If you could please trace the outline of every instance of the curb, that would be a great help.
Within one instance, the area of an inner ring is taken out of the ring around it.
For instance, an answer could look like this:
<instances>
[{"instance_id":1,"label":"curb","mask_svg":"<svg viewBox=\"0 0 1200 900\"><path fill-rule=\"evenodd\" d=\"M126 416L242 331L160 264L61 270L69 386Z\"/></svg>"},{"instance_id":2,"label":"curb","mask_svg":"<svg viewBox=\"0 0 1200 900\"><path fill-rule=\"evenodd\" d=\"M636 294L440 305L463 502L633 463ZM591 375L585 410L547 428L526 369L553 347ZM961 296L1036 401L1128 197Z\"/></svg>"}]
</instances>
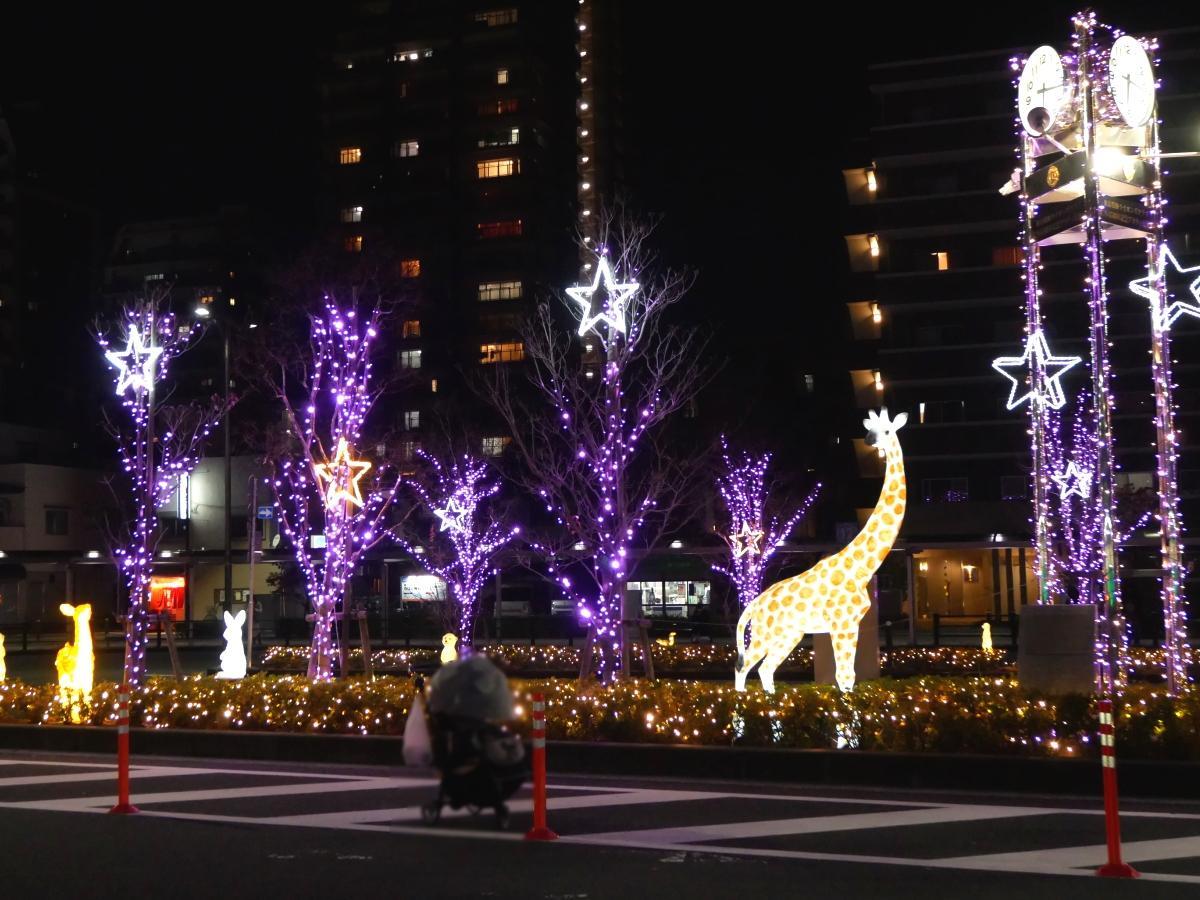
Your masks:
<instances>
[{"instance_id":1,"label":"curb","mask_svg":"<svg viewBox=\"0 0 1200 900\"><path fill-rule=\"evenodd\" d=\"M811 750L549 741L547 756L551 773L685 778L806 784L966 790L986 789L1004 792L1094 795L1100 790L1101 768L1097 760L1028 758L977 754L892 753L839 750ZM132 752L136 755L385 766L402 766L402 739L397 736L333 735L131 728ZM116 728L88 726L0 725L0 750L116 754ZM1119 759L1118 768L1122 797L1200 799L1200 763Z\"/></svg>"}]
</instances>

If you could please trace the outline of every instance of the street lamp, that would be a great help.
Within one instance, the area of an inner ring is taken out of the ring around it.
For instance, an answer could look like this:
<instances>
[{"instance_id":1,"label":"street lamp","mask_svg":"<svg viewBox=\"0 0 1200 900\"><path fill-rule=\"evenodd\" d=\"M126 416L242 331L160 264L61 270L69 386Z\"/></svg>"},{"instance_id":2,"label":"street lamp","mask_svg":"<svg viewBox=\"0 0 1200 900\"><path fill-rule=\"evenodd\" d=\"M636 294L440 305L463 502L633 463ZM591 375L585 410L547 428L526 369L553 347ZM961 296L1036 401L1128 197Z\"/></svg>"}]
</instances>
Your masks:
<instances>
[{"instance_id":1,"label":"street lamp","mask_svg":"<svg viewBox=\"0 0 1200 900\"><path fill-rule=\"evenodd\" d=\"M195 307L194 314L197 318L217 325L221 333L223 342L223 386L224 408L223 430L224 460L224 608L232 611L233 593L231 521L232 495L231 439L230 378L230 330L227 323L223 322L221 318L213 316L212 310L202 302ZM251 601L253 588L251 585Z\"/></svg>"}]
</instances>

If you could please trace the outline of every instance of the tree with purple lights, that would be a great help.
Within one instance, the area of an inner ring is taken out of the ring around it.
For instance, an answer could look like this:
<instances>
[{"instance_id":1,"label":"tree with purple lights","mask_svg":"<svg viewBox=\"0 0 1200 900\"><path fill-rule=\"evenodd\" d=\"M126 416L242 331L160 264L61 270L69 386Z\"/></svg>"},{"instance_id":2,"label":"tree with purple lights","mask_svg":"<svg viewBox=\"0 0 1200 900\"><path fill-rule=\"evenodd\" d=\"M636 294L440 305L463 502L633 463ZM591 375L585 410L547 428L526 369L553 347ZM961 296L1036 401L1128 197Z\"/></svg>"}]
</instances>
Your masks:
<instances>
[{"instance_id":1,"label":"tree with purple lights","mask_svg":"<svg viewBox=\"0 0 1200 900\"><path fill-rule=\"evenodd\" d=\"M1055 486L1051 493L1053 553L1051 596L1070 603L1102 603L1104 598L1103 516L1093 492L1098 456L1098 446L1089 394L1081 392L1069 417L1056 408L1047 409L1046 436L1048 481ZM1138 492L1118 492L1115 498L1114 521L1117 548L1123 546L1134 533L1148 523L1153 513L1153 498L1149 489Z\"/></svg>"},{"instance_id":2,"label":"tree with purple lights","mask_svg":"<svg viewBox=\"0 0 1200 900\"><path fill-rule=\"evenodd\" d=\"M358 457L365 424L381 392L372 382L372 351L380 330L381 306L376 302L365 315L359 315L359 294L354 291L345 306L326 294L318 312L309 316L309 351L274 350L264 380L282 408L286 432L268 450L279 526L304 577L314 622L307 676L315 680L329 680L334 674L335 630L351 574L365 551L394 533L389 518L401 479L399 472Z\"/></svg>"},{"instance_id":3,"label":"tree with purple lights","mask_svg":"<svg viewBox=\"0 0 1200 900\"><path fill-rule=\"evenodd\" d=\"M622 602L636 544L654 545L677 509L689 498L694 487L689 475L695 459L671 453L658 428L692 399L707 375L703 342L694 331L668 324L663 315L684 297L694 277L659 266L648 242L654 228L613 212L600 216L598 246L584 242L585 270L592 283L565 289L567 317L543 303L523 332L531 392L515 387L502 369L483 389L508 426L520 470L516 475L539 501L553 524L530 542L543 553L551 576L588 625L588 643L582 656L581 677L617 678L623 641Z\"/></svg>"},{"instance_id":4,"label":"tree with purple lights","mask_svg":"<svg viewBox=\"0 0 1200 900\"><path fill-rule=\"evenodd\" d=\"M519 526L507 527L496 513L493 500L500 490L500 482L493 477L487 462L469 455L454 456L444 465L429 453L417 451L428 467L428 486L411 478L406 480L432 523L426 543L417 546L401 535L396 540L430 572L442 578L449 586L455 609L454 625L460 646L471 647L479 597L496 555L520 533Z\"/></svg>"},{"instance_id":5,"label":"tree with purple lights","mask_svg":"<svg viewBox=\"0 0 1200 900\"><path fill-rule=\"evenodd\" d=\"M183 326L166 310L167 292L158 292L125 305L114 324L98 323L93 332L114 374L116 395L121 399L121 418L105 413L106 427L117 442L124 484L112 479L109 483L121 511L121 520L107 524L111 553L122 573L128 594L124 680L133 687L142 684L146 674L145 658L150 606L150 581L158 535L156 512L179 488L180 480L197 466L207 436L227 411L223 400L170 404L156 394L167 377L172 361L196 342L203 330L195 323Z\"/></svg>"},{"instance_id":6,"label":"tree with purple lights","mask_svg":"<svg viewBox=\"0 0 1200 900\"><path fill-rule=\"evenodd\" d=\"M769 489L767 477L771 459L771 453L752 454L743 451L739 457L731 457L729 448L722 436L722 470L716 479L717 487L725 508L725 532L719 532L731 551L727 561L712 566L713 570L729 578L737 592L739 605L742 609L760 594L767 563L810 510L820 490L819 482L788 518L781 522L778 514L769 511Z\"/></svg>"}]
</instances>

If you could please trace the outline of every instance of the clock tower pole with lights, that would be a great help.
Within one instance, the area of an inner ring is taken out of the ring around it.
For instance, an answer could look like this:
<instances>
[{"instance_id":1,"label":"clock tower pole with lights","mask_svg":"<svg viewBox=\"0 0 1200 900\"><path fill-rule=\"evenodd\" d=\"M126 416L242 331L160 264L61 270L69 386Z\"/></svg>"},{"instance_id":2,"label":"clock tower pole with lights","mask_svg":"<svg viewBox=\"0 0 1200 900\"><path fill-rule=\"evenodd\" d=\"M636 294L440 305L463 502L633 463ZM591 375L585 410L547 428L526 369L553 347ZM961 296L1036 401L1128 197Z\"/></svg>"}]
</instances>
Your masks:
<instances>
[{"instance_id":1,"label":"clock tower pole with lights","mask_svg":"<svg viewBox=\"0 0 1200 900\"><path fill-rule=\"evenodd\" d=\"M1159 516L1161 528L1167 687L1173 695L1186 688L1187 643L1182 597L1175 431L1169 332L1162 314L1168 303L1162 264L1164 219L1154 71L1150 58L1155 46L1097 22L1093 12L1081 12L1074 17L1071 50L1061 55L1051 46L1039 47L1024 60L1014 59L1021 144L1020 194L1024 245L1026 341L1042 335L1041 276L1043 248L1078 244L1083 250L1084 292L1087 301L1093 423L1097 460L1092 482L1099 511L1102 603L1097 612L1099 628L1096 659L1097 686L1106 693L1123 684L1127 637L1121 603L1114 504L1114 471L1105 243L1116 240L1144 240L1152 290L1146 291L1150 304L1158 463ZM1048 470L1046 373L1040 357L1031 353L1029 363L1035 537L1041 604L1053 603L1059 591L1054 567L1049 490L1055 474Z\"/></svg>"}]
</instances>

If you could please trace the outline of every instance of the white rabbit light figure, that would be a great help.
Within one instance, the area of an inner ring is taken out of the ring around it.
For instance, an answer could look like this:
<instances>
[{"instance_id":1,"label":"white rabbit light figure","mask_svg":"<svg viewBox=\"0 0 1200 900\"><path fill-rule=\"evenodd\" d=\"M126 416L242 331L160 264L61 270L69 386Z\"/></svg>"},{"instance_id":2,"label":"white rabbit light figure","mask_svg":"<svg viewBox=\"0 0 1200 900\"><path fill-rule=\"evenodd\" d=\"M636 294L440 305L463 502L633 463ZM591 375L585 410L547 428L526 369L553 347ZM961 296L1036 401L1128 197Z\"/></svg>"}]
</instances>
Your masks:
<instances>
[{"instance_id":1,"label":"white rabbit light figure","mask_svg":"<svg viewBox=\"0 0 1200 900\"><path fill-rule=\"evenodd\" d=\"M245 677L247 668L247 662L243 645L242 628L246 618L246 610L241 610L234 616L227 611L223 613L225 625L224 638L227 644L220 656L221 669L215 677L223 679L240 679Z\"/></svg>"}]
</instances>

